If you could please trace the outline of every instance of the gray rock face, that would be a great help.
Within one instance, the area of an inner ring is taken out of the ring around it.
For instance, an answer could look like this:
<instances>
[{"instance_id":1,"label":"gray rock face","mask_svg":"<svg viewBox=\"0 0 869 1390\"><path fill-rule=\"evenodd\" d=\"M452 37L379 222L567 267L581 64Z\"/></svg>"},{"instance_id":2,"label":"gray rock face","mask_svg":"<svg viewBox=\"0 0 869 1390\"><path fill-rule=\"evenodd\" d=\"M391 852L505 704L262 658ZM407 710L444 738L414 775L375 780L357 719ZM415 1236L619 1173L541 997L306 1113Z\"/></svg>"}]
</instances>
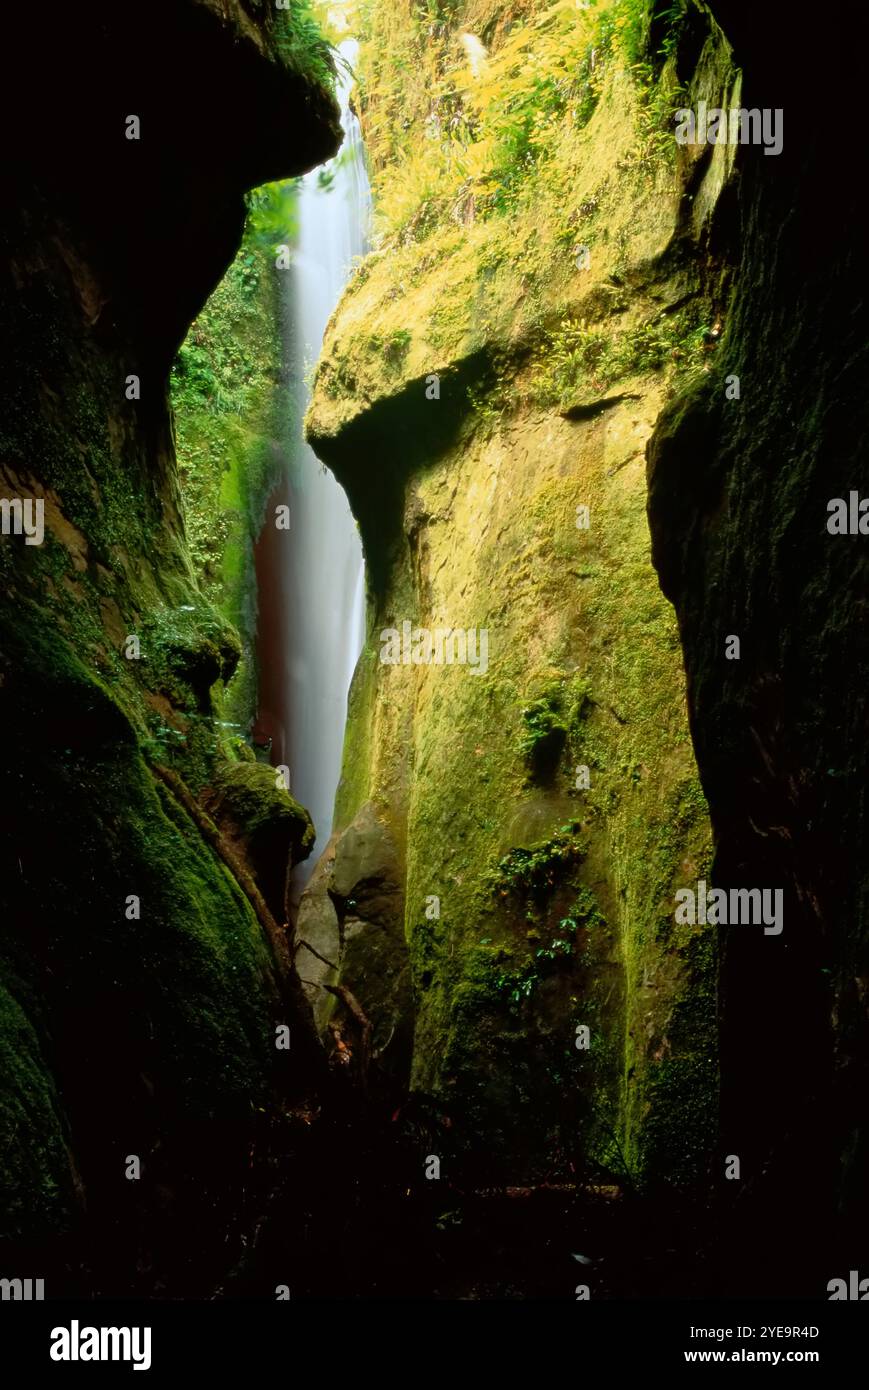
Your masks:
<instances>
[{"instance_id":1,"label":"gray rock face","mask_svg":"<svg viewBox=\"0 0 869 1390\"><path fill-rule=\"evenodd\" d=\"M297 942L313 947L325 961L301 945L296 958L321 1031L332 1025L343 1031L347 1011L342 1002L323 988L324 984L340 984L352 993L372 1025L372 1048L381 1054L382 1065L399 1076L408 1074L412 1036L409 959L404 932L403 868L398 848L387 824L368 801L347 828L333 836L302 897L297 924Z\"/></svg>"},{"instance_id":2,"label":"gray rock face","mask_svg":"<svg viewBox=\"0 0 869 1390\"><path fill-rule=\"evenodd\" d=\"M319 861L301 898L296 926L296 963L305 992L312 1007L316 1024L321 1032L325 1029L333 1009L334 998L321 985L337 983L338 971L329 967L326 961L333 961L337 966L341 953L341 935L338 916L328 890L335 858L335 845L338 835L333 835Z\"/></svg>"}]
</instances>

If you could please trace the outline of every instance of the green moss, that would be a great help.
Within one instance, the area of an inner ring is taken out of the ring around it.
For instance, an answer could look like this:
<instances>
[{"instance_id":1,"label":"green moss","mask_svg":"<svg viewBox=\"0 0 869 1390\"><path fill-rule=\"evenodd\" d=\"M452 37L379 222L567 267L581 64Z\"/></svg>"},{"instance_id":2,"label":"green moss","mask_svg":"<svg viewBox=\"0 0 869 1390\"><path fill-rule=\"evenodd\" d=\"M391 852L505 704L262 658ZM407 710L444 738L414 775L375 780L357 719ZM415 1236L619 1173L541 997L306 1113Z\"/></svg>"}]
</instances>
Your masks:
<instances>
[{"instance_id":1,"label":"green moss","mask_svg":"<svg viewBox=\"0 0 869 1390\"><path fill-rule=\"evenodd\" d=\"M399 371L409 351L412 339L410 331L402 328L395 328L384 338L377 334L369 335L366 347L370 352L381 355L387 368L392 371Z\"/></svg>"},{"instance_id":2,"label":"green moss","mask_svg":"<svg viewBox=\"0 0 869 1390\"><path fill-rule=\"evenodd\" d=\"M588 887L581 887L567 914L559 920L556 935L529 952L518 966L500 968L494 982L494 989L499 994L505 994L511 1005L516 1006L524 999L528 999L540 984L574 960L586 967L591 965L597 953L597 943L592 943L588 934L606 931L606 921L600 911L593 892ZM529 941L540 942L543 938L539 930L531 930L527 934ZM469 967L465 976L472 979L473 971ZM581 942L577 940L578 933L586 932Z\"/></svg>"},{"instance_id":3,"label":"green moss","mask_svg":"<svg viewBox=\"0 0 869 1390\"><path fill-rule=\"evenodd\" d=\"M246 897L184 811L147 770L136 725L125 708L132 694L125 681L99 678L87 665L87 651L78 650L25 606L15 615L5 612L0 688L3 725L15 733L2 770L2 873L0 879L0 957L7 986L38 1040L16 1020L19 1072L12 1068L2 1104L5 1124L20 1111L19 1073L32 1089L26 1152L44 1158L39 1174L26 1171L22 1136L9 1154L9 1217L63 1225L69 1218L70 1173L61 1147L62 1110L70 1093L79 1107L82 1078L109 1103L118 1135L142 1136L140 1073L147 1077L157 1099L147 1122L182 1146L193 1124L212 1120L244 1126L269 1091L273 1053L269 1013L277 995L272 957ZM84 1181L107 1159L90 1151L87 1125L75 1138ZM140 916L127 916L131 895L138 899ZM21 925L28 924L27 950L22 949Z\"/></svg>"},{"instance_id":4,"label":"green moss","mask_svg":"<svg viewBox=\"0 0 869 1390\"><path fill-rule=\"evenodd\" d=\"M616 0L587 15L559 6L535 6L533 14L498 35L479 75L472 79L453 15L433 35L422 15L399 25L392 4L379 5L368 18L372 36L360 55L360 73L381 229L378 254L352 282L353 331L341 338L328 333L308 425L320 452L383 395L384 345L414 326L410 344L388 362L388 375L421 395L427 374L478 359L465 389L475 424L494 434L519 412L525 399L570 410L591 406L613 387L660 374L668 391L680 375L707 367L720 331L698 277L672 257L673 211L682 188L674 160L672 112L680 103L673 56L636 58L635 43L651 41L662 48L672 26L666 15L649 30L648 13L632 39L628 0ZM505 182L492 171L502 133L511 131L510 178ZM584 80L578 55L595 52L590 113L582 115ZM406 469L415 466L414 450L425 452L426 430L406 439ZM591 268L577 271L579 248L591 249ZM528 158L517 156L512 137L529 142ZM528 133L525 118L529 110L541 118ZM434 114L444 88L444 119ZM554 106L545 95L558 91Z\"/></svg>"},{"instance_id":5,"label":"green moss","mask_svg":"<svg viewBox=\"0 0 869 1390\"><path fill-rule=\"evenodd\" d=\"M76 1203L64 1122L51 1072L42 1055L37 1034L25 1013L6 988L0 985L0 1053L4 1083L0 1091L0 1208L3 1214L3 1234L10 1237L25 1235L30 1238L63 1228L71 1219Z\"/></svg>"},{"instance_id":6,"label":"green moss","mask_svg":"<svg viewBox=\"0 0 869 1390\"><path fill-rule=\"evenodd\" d=\"M641 1139L670 1093L657 1084L663 1060L675 1071L692 1066L690 1042L672 1022L677 1006L691 1007L704 989L673 919L673 889L708 864L709 826L688 737L679 635L650 563L643 446L663 402L681 374L707 367L718 337L717 318L680 227L685 184L671 148L678 20L625 1L586 15L539 6L485 30L476 11L438 12L433 36L391 4L377 5L360 64L382 237L330 324L308 423L319 452L356 498L372 487L368 459L389 460L398 501L359 517L369 564L377 563L368 641L351 701L340 812L342 824L370 797L406 837L406 924L417 1004L412 1085L454 1116L456 1143L534 1165L541 1157L638 1181L653 1181L664 1150ZM430 626L442 616L490 630L489 673L405 671L378 665L375 633L404 619ZM487 73L472 81L460 33L482 35ZM383 344L413 324L406 352L384 373ZM589 92L580 59L595 37L601 49ZM584 1055L572 1045L577 1023L591 1026L594 1046ZM425 400L425 377L438 371L441 415ZM437 431L446 410L459 414L452 436ZM539 143L525 116L540 101ZM422 906L435 893L441 917L428 921ZM510 177L490 177L509 149ZM577 526L578 503L590 506L591 526ZM428 141L426 123L434 111L441 139ZM591 265L576 265L581 245L591 247ZM558 1119L566 1086L574 1108ZM535 1157L523 1126L537 1130Z\"/></svg>"},{"instance_id":7,"label":"green moss","mask_svg":"<svg viewBox=\"0 0 869 1390\"><path fill-rule=\"evenodd\" d=\"M582 725L590 709L591 699L588 683L580 678L569 682L561 681L547 683L542 693L522 710L523 728L519 744L519 752L527 762L532 779L544 782L551 779L562 760L562 755L569 744L573 755L578 755Z\"/></svg>"},{"instance_id":8,"label":"green moss","mask_svg":"<svg viewBox=\"0 0 869 1390\"><path fill-rule=\"evenodd\" d=\"M298 862L310 852L316 837L315 829L308 814L277 781L278 774L271 768L258 762L244 761L238 764L221 767L214 776L213 785L227 814L233 819L244 836L254 839L263 831L271 832L279 828L285 829L293 846L293 862Z\"/></svg>"},{"instance_id":9,"label":"green moss","mask_svg":"<svg viewBox=\"0 0 869 1390\"><path fill-rule=\"evenodd\" d=\"M186 1281L204 1228L233 1231L250 1172L257 1119L277 1095L273 1016L283 1013L273 953L247 897L193 819L150 770L150 762L170 762L194 793L206 784L221 758L223 738L214 705L240 658L236 628L247 641L247 681L253 613L250 554L288 415L282 396L273 276L264 251L244 248L223 289L222 310L183 351L176 377L193 568L180 521L172 438L160 379L143 374L141 402L125 399L124 377L141 369L110 325L137 321L136 306L97 298L108 252L56 221L50 199L34 198L3 226L11 267L0 288L0 313L11 328L0 348L0 462L5 490L46 497L46 543L28 548L0 538L0 719L10 747L0 766L0 1146L2 1233L31 1238L75 1220L78 1176L87 1202L88 1245L62 1261L90 1267L100 1231L111 1231L115 1275L134 1282L146 1262L159 1270L159 1235L142 1257L143 1213L196 1228L192 1241L178 1234ZM280 65L268 76L275 26L292 25L287 62L314 81L329 75L322 45L304 54L293 42L312 38L302 5L279 24L267 0L249 0L246 46L264 38L263 78L281 82ZM328 137L334 114L324 92L288 83L312 107L303 120L312 138ZM143 1157L142 1185L123 1182L123 1156L132 1151ZM130 634L142 641L142 659L128 660L123 651ZM144 1195L131 1218L131 1188ZM149 363L165 346L149 339ZM239 708L251 705L250 683Z\"/></svg>"},{"instance_id":10,"label":"green moss","mask_svg":"<svg viewBox=\"0 0 869 1390\"><path fill-rule=\"evenodd\" d=\"M171 382L179 469L191 555L200 589L241 637L241 655L236 674L220 704L224 721L247 733L256 711L254 544L263 524L267 498L286 465L290 432L298 422L289 390L281 381L282 348L279 323L279 272L275 270L271 239L278 227L264 222L261 203L251 194L253 210L241 248L218 288L193 324L173 366ZM294 216L292 184L274 186L272 201L284 226L283 237L290 235Z\"/></svg>"},{"instance_id":11,"label":"green moss","mask_svg":"<svg viewBox=\"0 0 869 1390\"><path fill-rule=\"evenodd\" d=\"M515 893L523 900L538 904L546 899L561 881L566 867L580 863L584 852L583 842L577 836L578 825L562 827L551 839L532 848L515 848L503 857L491 875L494 891L502 896Z\"/></svg>"},{"instance_id":12,"label":"green moss","mask_svg":"<svg viewBox=\"0 0 869 1390\"><path fill-rule=\"evenodd\" d=\"M669 1054L654 1067L645 1092L650 1111L637 1152L637 1166L647 1181L685 1188L693 1187L707 1175L717 1140L718 1066L717 1043L717 939L713 929L694 937L680 952L687 974L685 989L674 1010L668 1031Z\"/></svg>"},{"instance_id":13,"label":"green moss","mask_svg":"<svg viewBox=\"0 0 869 1390\"><path fill-rule=\"evenodd\" d=\"M540 6L531 24L525 14L500 29L500 50L478 65L471 81L468 62L456 40L463 24L477 25L478 16L450 6L434 16L432 6L398 16L390 5L371 5L364 12L360 77L363 105L377 113L385 109L390 119L371 122L376 202L388 219L390 231L404 239L424 240L458 212L484 218L508 214L528 190L540 166L546 167L554 135L567 123L580 132L591 120L602 90L602 71L613 53L614 25L607 14L597 21L556 4ZM423 129L427 138L415 145L410 128Z\"/></svg>"},{"instance_id":14,"label":"green moss","mask_svg":"<svg viewBox=\"0 0 869 1390\"><path fill-rule=\"evenodd\" d=\"M537 352L534 391L541 404L553 404L569 409L589 397L589 378L597 395L623 380L666 370L669 381L674 384L687 373L696 372L708 363L714 352L717 336L708 321L708 310L699 302L673 314L661 314L626 326L618 317L598 328L567 316L556 328L549 330ZM621 298L613 298L611 312L620 316L625 306Z\"/></svg>"}]
</instances>

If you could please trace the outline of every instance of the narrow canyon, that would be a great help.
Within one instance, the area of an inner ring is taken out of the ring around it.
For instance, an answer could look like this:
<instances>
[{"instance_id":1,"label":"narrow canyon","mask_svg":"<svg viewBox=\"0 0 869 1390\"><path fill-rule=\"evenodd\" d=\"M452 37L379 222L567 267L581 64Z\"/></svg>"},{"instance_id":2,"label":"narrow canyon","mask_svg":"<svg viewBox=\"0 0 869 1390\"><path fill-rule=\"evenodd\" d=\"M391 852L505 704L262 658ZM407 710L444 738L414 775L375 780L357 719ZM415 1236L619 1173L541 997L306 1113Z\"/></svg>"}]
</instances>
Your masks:
<instances>
[{"instance_id":1,"label":"narrow canyon","mask_svg":"<svg viewBox=\"0 0 869 1390\"><path fill-rule=\"evenodd\" d=\"M51 12L15 5L9 42L17 70L0 95L5 156L0 264L0 1212L0 1275L39 1274L56 1297L450 1299L826 1298L830 1279L869 1265L869 875L865 847L868 563L859 524L869 430L866 217L857 159L865 15L834 2L807 24L780 0L356 0L151 0L131 17L109 0ZM854 526L828 526L834 499L853 498Z\"/></svg>"}]
</instances>

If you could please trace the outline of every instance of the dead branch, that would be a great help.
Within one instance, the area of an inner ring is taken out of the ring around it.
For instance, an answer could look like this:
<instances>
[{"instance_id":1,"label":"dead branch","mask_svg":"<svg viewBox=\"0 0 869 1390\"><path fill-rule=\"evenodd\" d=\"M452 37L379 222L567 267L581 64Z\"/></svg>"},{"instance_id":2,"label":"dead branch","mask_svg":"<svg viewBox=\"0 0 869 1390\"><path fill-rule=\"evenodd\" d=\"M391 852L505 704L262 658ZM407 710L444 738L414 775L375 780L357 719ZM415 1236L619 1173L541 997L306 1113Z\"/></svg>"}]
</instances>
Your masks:
<instances>
[{"instance_id":1,"label":"dead branch","mask_svg":"<svg viewBox=\"0 0 869 1390\"><path fill-rule=\"evenodd\" d=\"M361 1090L367 1091L368 1073L371 1060L371 1043L372 1025L357 999L347 986L340 984L331 984L302 979L300 983L325 990L341 1000L347 1010L359 1027L360 1033L359 1056L359 1071Z\"/></svg>"},{"instance_id":2,"label":"dead branch","mask_svg":"<svg viewBox=\"0 0 869 1390\"><path fill-rule=\"evenodd\" d=\"M337 972L339 967L319 952L305 940L300 938L297 943L295 948L296 952L300 947L305 947L309 952L315 956L322 962Z\"/></svg>"}]
</instances>

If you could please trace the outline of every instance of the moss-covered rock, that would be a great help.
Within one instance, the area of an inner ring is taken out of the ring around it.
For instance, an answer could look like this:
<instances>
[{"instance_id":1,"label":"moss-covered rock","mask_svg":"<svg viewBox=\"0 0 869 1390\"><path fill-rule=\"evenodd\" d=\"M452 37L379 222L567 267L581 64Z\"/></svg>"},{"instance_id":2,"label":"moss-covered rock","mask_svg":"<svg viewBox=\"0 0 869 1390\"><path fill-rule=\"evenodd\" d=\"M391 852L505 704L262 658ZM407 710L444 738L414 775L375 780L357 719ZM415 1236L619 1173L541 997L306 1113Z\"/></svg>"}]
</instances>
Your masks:
<instances>
[{"instance_id":1,"label":"moss-covered rock","mask_svg":"<svg viewBox=\"0 0 869 1390\"><path fill-rule=\"evenodd\" d=\"M280 923L287 919L287 876L292 867L308 857L317 835L309 815L289 794L279 781L281 774L258 762L242 761L220 767L214 776L211 790L204 797L207 808L250 864L255 878L271 911Z\"/></svg>"},{"instance_id":2,"label":"moss-covered rock","mask_svg":"<svg viewBox=\"0 0 869 1390\"><path fill-rule=\"evenodd\" d=\"M173 412L186 533L198 586L239 637L240 647L236 669L225 678L220 707L224 727L235 726L239 737L249 739L257 710L258 677L256 655L258 602L254 547L263 525L268 498L287 461L287 438L298 413L294 395L282 380L283 347L280 326L282 273L275 268L272 240L259 225L260 205L278 207L286 228L292 220L292 185L276 185L252 196L243 242L227 274L195 320L173 366L171 380Z\"/></svg>"},{"instance_id":3,"label":"moss-covered rock","mask_svg":"<svg viewBox=\"0 0 869 1390\"><path fill-rule=\"evenodd\" d=\"M682 1008L709 1007L708 978L693 963L696 941L673 922L674 890L709 867L709 829L689 739L677 632L650 562L643 451L663 405L691 372L708 373L719 333L723 275L705 240L728 171L677 157L671 118L687 84L726 94L734 81L729 48L706 14L651 35L644 6L614 3L590 12L535 4L512 26L505 11L468 2L431 29L389 2L374 9L361 59L362 117L372 156L381 242L353 278L327 332L307 425L312 444L345 485L360 521L371 583L368 636L351 695L338 831L369 801L390 822L405 859L405 921L414 989L413 1091L451 1122L443 1142L456 1159L492 1176L566 1172L590 1181L690 1183L703 1173L715 1142L716 1063L712 1038L679 1026ZM486 668L383 659L388 632L408 622L412 628L487 631ZM690 1157L680 1162L660 1130L684 1106L695 1117ZM590 1049L575 1045L587 1025Z\"/></svg>"},{"instance_id":4,"label":"moss-covered rock","mask_svg":"<svg viewBox=\"0 0 869 1390\"><path fill-rule=\"evenodd\" d=\"M185 537L167 392L169 367L181 338L239 247L246 189L266 179L298 174L335 151L340 131L320 48L281 55L281 41L293 38L270 4L195 0L150 6L137 17L135 44L119 7L98 1L81 14L60 9L48 26L23 6L10 18L6 39L16 70L2 97L11 150L0 252L0 495L44 502L45 542L29 547L15 534L0 537L0 718L10 745L0 769L0 1032L4 1056L0 1109L3 1212L0 1234L16 1238L17 1259L38 1248L52 1294L211 1292L238 1253L245 1216L238 1195L265 1172L266 1115L316 1084L303 1056L307 1015L298 1009L283 943L261 900L195 799L226 761L230 744L214 704L240 657L232 620L197 584ZM56 142L29 96L39 85L66 113L65 140ZM203 138L203 85L189 82L193 72L207 72L216 94ZM274 1026L292 1019L293 1057L276 1054ZM140 141L124 138L131 101L141 120ZM139 1183L124 1176L129 1154L142 1160ZM289 821L304 842L303 814L289 808ZM89 152L74 171L67 155L72 147ZM49 1231L59 1240L34 1246Z\"/></svg>"},{"instance_id":5,"label":"moss-covered rock","mask_svg":"<svg viewBox=\"0 0 869 1390\"><path fill-rule=\"evenodd\" d=\"M79 1198L62 1111L53 1077L40 1048L38 1036L22 1008L5 988L0 987L0 1053L5 1082L0 1098L0 1143L3 1155L0 1185L6 1238L45 1236L67 1228L75 1213Z\"/></svg>"}]
</instances>

